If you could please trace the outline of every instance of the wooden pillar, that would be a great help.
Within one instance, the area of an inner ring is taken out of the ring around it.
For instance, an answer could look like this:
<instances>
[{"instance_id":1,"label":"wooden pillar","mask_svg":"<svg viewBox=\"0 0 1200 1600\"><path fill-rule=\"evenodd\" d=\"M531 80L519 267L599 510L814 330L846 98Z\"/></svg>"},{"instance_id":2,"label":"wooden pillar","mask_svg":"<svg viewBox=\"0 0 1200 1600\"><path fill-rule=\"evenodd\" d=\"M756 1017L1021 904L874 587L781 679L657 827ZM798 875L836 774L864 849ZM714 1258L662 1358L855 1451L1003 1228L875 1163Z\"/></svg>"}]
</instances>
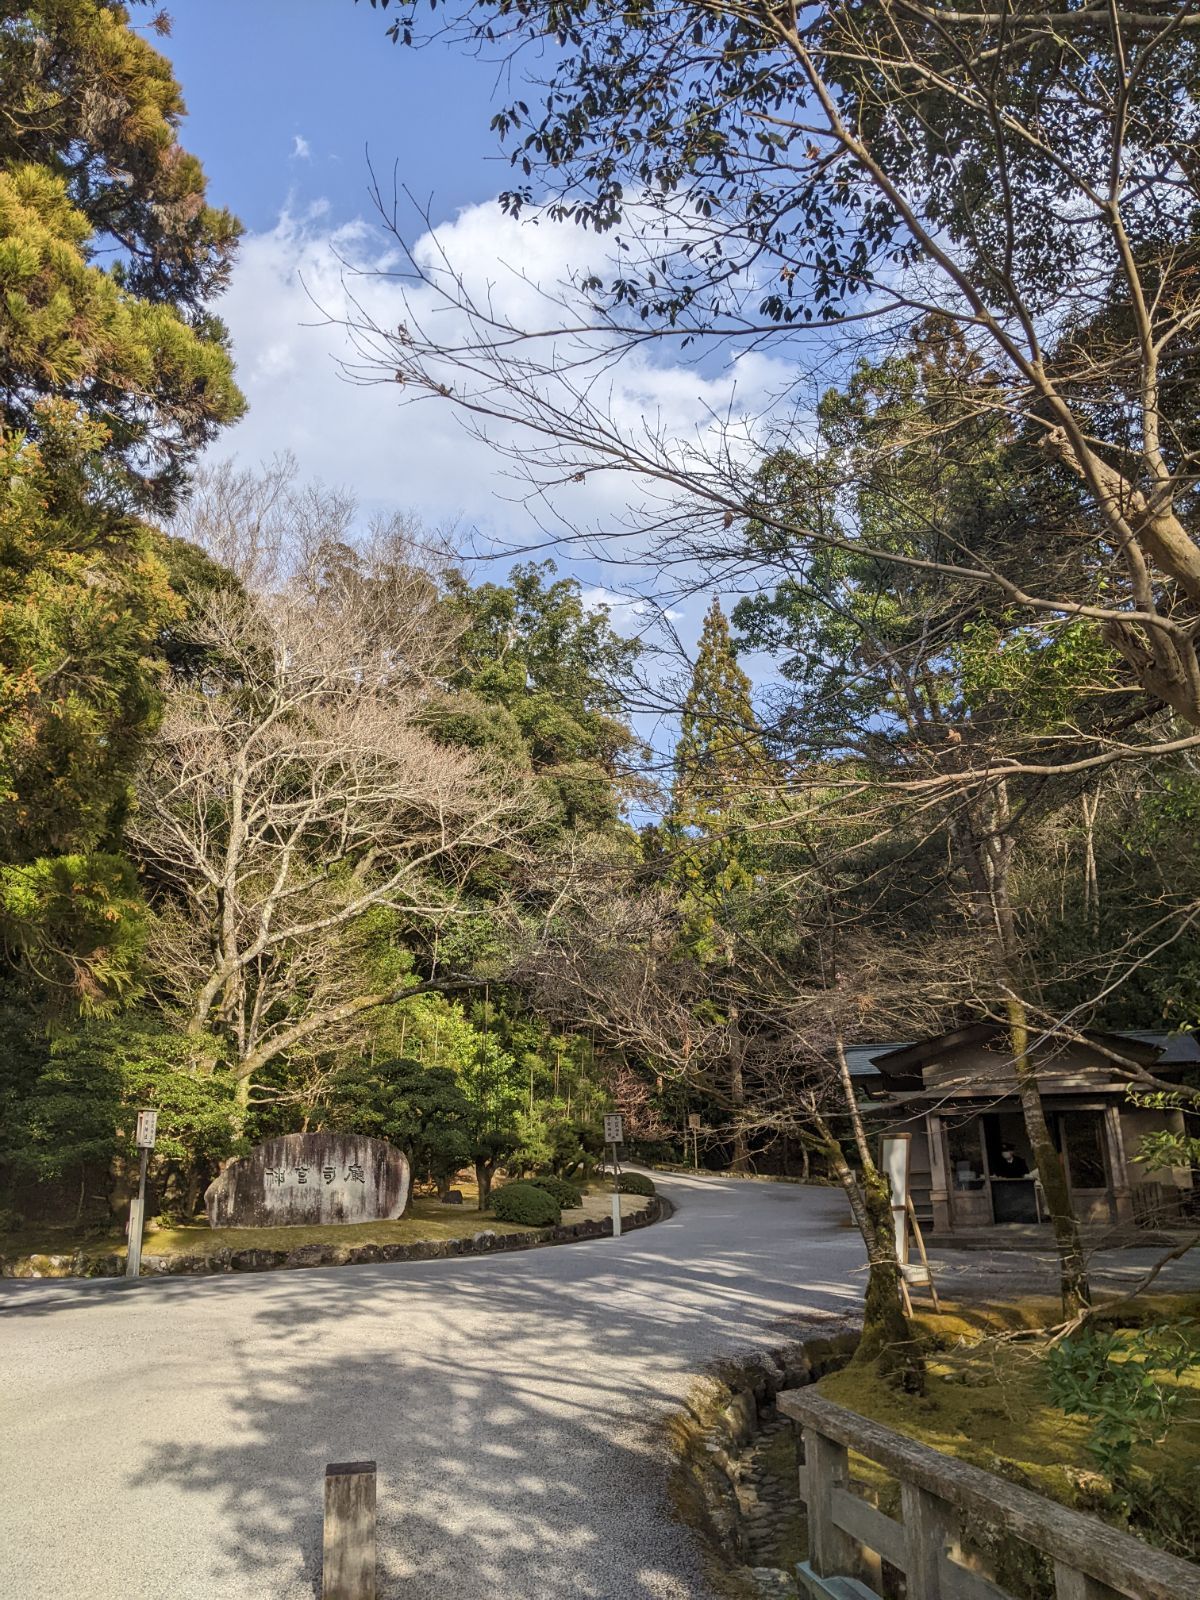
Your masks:
<instances>
[{"instance_id":1,"label":"wooden pillar","mask_svg":"<svg viewBox=\"0 0 1200 1600\"><path fill-rule=\"evenodd\" d=\"M836 1489L847 1489L849 1485L848 1451L845 1447L825 1437L810 1427L804 1427L806 1508L810 1565L819 1577L854 1576L858 1548L847 1534L835 1525L833 1513L833 1494Z\"/></svg>"},{"instance_id":2,"label":"wooden pillar","mask_svg":"<svg viewBox=\"0 0 1200 1600\"><path fill-rule=\"evenodd\" d=\"M1124 1600L1118 1592L1060 1560L1055 1560L1054 1567L1056 1600Z\"/></svg>"},{"instance_id":3,"label":"wooden pillar","mask_svg":"<svg viewBox=\"0 0 1200 1600\"><path fill-rule=\"evenodd\" d=\"M325 1478L322 1600L376 1600L376 1462L366 1462L328 1464Z\"/></svg>"},{"instance_id":4,"label":"wooden pillar","mask_svg":"<svg viewBox=\"0 0 1200 1600\"><path fill-rule=\"evenodd\" d=\"M931 1113L926 1116L926 1124L931 1176L931 1200L933 1215L933 1230L939 1234L950 1232L952 1226L951 1219L948 1186L949 1182L942 1123L940 1116Z\"/></svg>"},{"instance_id":5,"label":"wooden pillar","mask_svg":"<svg viewBox=\"0 0 1200 1600\"><path fill-rule=\"evenodd\" d=\"M905 1537L907 1593L922 1600L942 1600L946 1592L943 1580L945 1550L951 1539L957 1537L957 1528L952 1509L947 1502L907 1481L901 1481L901 1492Z\"/></svg>"},{"instance_id":6,"label":"wooden pillar","mask_svg":"<svg viewBox=\"0 0 1200 1600\"><path fill-rule=\"evenodd\" d=\"M1109 1104L1103 1112L1103 1123L1108 1152L1111 1181L1111 1195L1114 1220L1118 1222L1133 1221L1133 1210L1119 1109L1117 1105Z\"/></svg>"}]
</instances>

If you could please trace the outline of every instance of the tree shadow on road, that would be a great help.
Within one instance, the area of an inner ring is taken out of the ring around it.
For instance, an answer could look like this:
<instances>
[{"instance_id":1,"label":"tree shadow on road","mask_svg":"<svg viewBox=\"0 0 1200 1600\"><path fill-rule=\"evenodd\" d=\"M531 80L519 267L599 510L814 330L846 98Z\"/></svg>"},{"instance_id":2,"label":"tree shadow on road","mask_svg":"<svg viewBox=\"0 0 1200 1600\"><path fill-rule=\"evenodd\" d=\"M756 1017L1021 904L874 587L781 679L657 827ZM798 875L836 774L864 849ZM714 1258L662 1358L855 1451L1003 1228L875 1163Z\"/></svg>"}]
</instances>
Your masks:
<instances>
[{"instance_id":1,"label":"tree shadow on road","mask_svg":"<svg viewBox=\"0 0 1200 1600\"><path fill-rule=\"evenodd\" d=\"M709 1600L695 1538L670 1518L664 1415L678 1405L705 1358L737 1348L782 1342L805 1324L853 1313L861 1296L853 1243L828 1251L812 1240L805 1284L781 1214L781 1233L747 1245L733 1208L709 1215L704 1259L686 1260L687 1244L667 1222L625 1241L469 1261L299 1272L250 1281L231 1279L130 1285L145 1295L130 1310L168 1322L181 1296L225 1322L246 1298L223 1358L195 1381L213 1387L214 1436L197 1440L194 1422L122 1469L123 1496L136 1504L166 1489L194 1500L203 1525L210 1593L282 1600L320 1594L321 1485L327 1461L374 1458L380 1473L380 1594L383 1600L427 1600L436 1592L467 1600L498 1596L548 1600ZM92 1285L66 1302L93 1307Z\"/></svg>"}]
</instances>

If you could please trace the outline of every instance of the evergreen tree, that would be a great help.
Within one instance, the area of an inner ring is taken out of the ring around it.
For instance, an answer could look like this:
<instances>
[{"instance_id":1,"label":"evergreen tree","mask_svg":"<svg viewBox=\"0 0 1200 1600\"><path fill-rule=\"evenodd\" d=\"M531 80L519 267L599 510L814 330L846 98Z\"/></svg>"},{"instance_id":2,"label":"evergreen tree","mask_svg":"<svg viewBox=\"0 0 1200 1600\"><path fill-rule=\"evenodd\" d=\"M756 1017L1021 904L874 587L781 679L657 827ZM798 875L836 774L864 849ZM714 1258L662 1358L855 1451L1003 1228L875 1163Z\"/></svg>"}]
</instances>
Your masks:
<instances>
[{"instance_id":1,"label":"evergreen tree","mask_svg":"<svg viewBox=\"0 0 1200 1600\"><path fill-rule=\"evenodd\" d=\"M738 664L727 620L716 596L705 618L691 683L683 705L680 736L675 752L675 777L666 834L672 857L671 871L681 889L685 945L694 957L714 968L728 967L733 959L728 933L737 923L736 903L752 884L754 843L746 825L764 808L770 766L752 704L750 680ZM737 1004L720 1002L729 1037L728 1084L734 1128L733 1169L738 1172L748 1166L748 1148L738 1117L745 1102L744 1047Z\"/></svg>"},{"instance_id":2,"label":"evergreen tree","mask_svg":"<svg viewBox=\"0 0 1200 1600\"><path fill-rule=\"evenodd\" d=\"M126 9L107 0L0 0L0 100L6 108L0 143L0 417L5 427L36 438L42 430L40 402L58 396L104 427L112 478L103 488L120 489L124 503L166 508L181 488L194 454L245 407L233 380L225 330L208 305L227 281L239 226L228 213L208 207L200 162L181 148L175 136L185 108L169 63L130 26Z\"/></svg>"},{"instance_id":3,"label":"evergreen tree","mask_svg":"<svg viewBox=\"0 0 1200 1600\"><path fill-rule=\"evenodd\" d=\"M704 622L692 679L683 705L680 736L674 752L675 775L666 832L674 855L673 873L685 891L689 913L689 938L696 954L708 959L719 954L711 943L725 902L749 881L751 848L745 825L762 808L769 761L751 699L751 682L738 664L728 624L718 598L714 597Z\"/></svg>"},{"instance_id":4,"label":"evergreen tree","mask_svg":"<svg viewBox=\"0 0 1200 1600\"><path fill-rule=\"evenodd\" d=\"M238 224L206 203L203 171L176 139L184 105L169 65L110 0L0 0L0 436L0 936L18 960L18 984L35 995L98 1005L128 990L140 938L139 897L119 839L132 770L158 714L158 655L181 616L157 535L137 518L174 502L196 452L243 409L223 328L208 306L227 280Z\"/></svg>"}]
</instances>

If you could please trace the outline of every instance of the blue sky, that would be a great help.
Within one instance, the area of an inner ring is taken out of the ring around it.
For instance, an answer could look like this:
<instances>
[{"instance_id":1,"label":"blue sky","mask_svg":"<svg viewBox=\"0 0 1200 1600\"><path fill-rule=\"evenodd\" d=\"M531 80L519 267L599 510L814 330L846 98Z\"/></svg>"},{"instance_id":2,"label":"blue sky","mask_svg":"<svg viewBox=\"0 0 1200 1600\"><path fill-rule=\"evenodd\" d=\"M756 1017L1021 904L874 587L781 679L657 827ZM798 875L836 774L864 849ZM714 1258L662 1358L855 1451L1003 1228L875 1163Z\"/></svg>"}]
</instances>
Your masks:
<instances>
[{"instance_id":1,"label":"blue sky","mask_svg":"<svg viewBox=\"0 0 1200 1600\"><path fill-rule=\"evenodd\" d=\"M251 464L288 449L297 457L302 475L354 490L367 512L413 511L433 528L452 528L460 548L504 553L556 534L559 511L579 525L612 530L626 519L637 487L628 478L589 479L581 490L568 487L555 508L530 511L510 469L483 443L468 436L446 404L404 406L395 387L348 385L337 361L350 353L335 320L364 280L380 325L393 326L408 315L398 287L385 277L347 282L343 262L386 271L391 248L368 199L367 151L381 176L398 163L400 180L429 205L440 242L515 319L530 313L530 284L554 285L583 264L600 266L611 245L572 227L512 222L495 203L512 171L488 126L494 108L513 91L497 81L497 68L443 44L408 50L386 38L387 15L352 0L173 0L171 36L159 45L172 60L189 109L182 140L205 163L211 201L233 209L247 227L231 289L217 308L229 325L249 415L214 445L212 455ZM614 399L634 428L647 419L671 440L696 437L736 399L753 407L778 378L768 361L751 358L734 374L655 357L623 362ZM589 601L609 602L617 627L639 633L653 626L656 610L628 598L644 577L589 559L576 546L554 552L560 568L579 577ZM674 605L670 619L686 642L695 640L709 597L705 592Z\"/></svg>"},{"instance_id":2,"label":"blue sky","mask_svg":"<svg viewBox=\"0 0 1200 1600\"><path fill-rule=\"evenodd\" d=\"M385 33L388 14L352 0L172 0L172 35L160 45L173 62L189 108L184 140L204 161L213 198L231 207L256 233L272 228L284 205L327 200L333 222L344 223L366 211L366 148L385 171L398 159L404 179L424 196L433 195L438 218L450 217L459 207L491 198L504 184L507 167L488 128L497 69L440 44L417 51L393 45ZM309 159L295 158L295 139L306 141Z\"/></svg>"}]
</instances>

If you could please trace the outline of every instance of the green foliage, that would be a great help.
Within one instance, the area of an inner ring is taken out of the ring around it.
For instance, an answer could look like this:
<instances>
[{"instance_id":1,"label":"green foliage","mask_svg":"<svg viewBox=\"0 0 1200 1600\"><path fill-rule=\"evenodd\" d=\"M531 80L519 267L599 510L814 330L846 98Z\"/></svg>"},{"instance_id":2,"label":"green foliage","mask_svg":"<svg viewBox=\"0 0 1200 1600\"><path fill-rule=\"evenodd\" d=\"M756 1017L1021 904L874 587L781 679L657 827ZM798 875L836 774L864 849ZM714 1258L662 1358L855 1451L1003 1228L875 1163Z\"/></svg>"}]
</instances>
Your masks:
<instances>
[{"instance_id":1,"label":"green foliage","mask_svg":"<svg viewBox=\"0 0 1200 1600\"><path fill-rule=\"evenodd\" d=\"M626 1171L619 1174L617 1184L619 1192L644 1196L652 1196L657 1192L654 1183L648 1176L637 1172Z\"/></svg>"},{"instance_id":2,"label":"green foliage","mask_svg":"<svg viewBox=\"0 0 1200 1600\"><path fill-rule=\"evenodd\" d=\"M561 1220L560 1204L555 1197L543 1189L526 1182L506 1183L492 1193L492 1208L498 1220L534 1227L557 1226Z\"/></svg>"},{"instance_id":3,"label":"green foliage","mask_svg":"<svg viewBox=\"0 0 1200 1600\"><path fill-rule=\"evenodd\" d=\"M131 997L145 938L144 910L133 868L121 857L94 853L40 859L20 866L0 866L0 935L21 972L41 990L43 1000L54 1010L100 1013Z\"/></svg>"},{"instance_id":4,"label":"green foliage","mask_svg":"<svg viewBox=\"0 0 1200 1600\"><path fill-rule=\"evenodd\" d=\"M506 585L486 584L473 587L455 573L448 576L448 607L462 626L453 685L461 693L443 713L445 730L479 746L508 750L510 760L525 760L537 774L556 828L613 828L621 798L620 765L637 742L621 717L624 685L640 653L640 646L613 631L606 607L585 608L579 583L573 578L554 578L554 564L515 565Z\"/></svg>"},{"instance_id":5,"label":"green foliage","mask_svg":"<svg viewBox=\"0 0 1200 1600\"><path fill-rule=\"evenodd\" d=\"M9 862L70 849L91 849L112 836L128 803L130 770L154 724L159 704L152 660L159 636L179 612L148 530L94 503L94 487L102 471L103 428L78 421L65 402L47 402L39 409L41 439L37 445L16 435L0 439L0 839Z\"/></svg>"},{"instance_id":6,"label":"green foliage","mask_svg":"<svg viewBox=\"0 0 1200 1600\"><path fill-rule=\"evenodd\" d=\"M158 1019L131 1015L108 1021L77 1023L69 1033L50 1039L28 1080L12 1088L0 1138L0 1161L13 1170L46 1181L70 1175L86 1164L106 1165L115 1155L133 1160L136 1110L147 1105L160 1112L155 1160L210 1168L234 1150L234 1090L230 1078L219 1069L208 1045L165 1029Z\"/></svg>"},{"instance_id":7,"label":"green foliage","mask_svg":"<svg viewBox=\"0 0 1200 1600\"><path fill-rule=\"evenodd\" d=\"M732 906L753 884L755 853L746 826L765 813L772 772L752 703L750 681L737 662L728 624L718 599L714 598L704 622L692 679L683 706L680 735L674 754L675 775L670 810L663 832L663 844L670 854L672 877L681 889L685 944L699 960L710 960L723 954L722 928L727 925Z\"/></svg>"},{"instance_id":8,"label":"green foliage","mask_svg":"<svg viewBox=\"0 0 1200 1600\"><path fill-rule=\"evenodd\" d=\"M1196 1351L1191 1337L1192 1319L1184 1318L1172 1323L1156 1325L1127 1334L1091 1330L1049 1348L1045 1358L1052 1397L1067 1415L1084 1415L1092 1425L1087 1449L1120 1492L1130 1479L1133 1449L1139 1444L1162 1442L1179 1407L1182 1396L1163 1381L1166 1376L1177 1377L1195 1363Z\"/></svg>"},{"instance_id":9,"label":"green foliage","mask_svg":"<svg viewBox=\"0 0 1200 1600\"><path fill-rule=\"evenodd\" d=\"M417 1178L445 1179L472 1158L471 1106L453 1071L444 1067L428 1067L418 1060L402 1057L359 1063L340 1072L332 1087L328 1109L329 1125L338 1130L383 1138L407 1153Z\"/></svg>"},{"instance_id":10,"label":"green foliage","mask_svg":"<svg viewBox=\"0 0 1200 1600\"><path fill-rule=\"evenodd\" d=\"M243 410L224 333L207 304L226 284L238 227L229 215L206 206L203 170L176 141L184 106L169 65L111 0L35 0L5 8L0 27L0 359L0 918L19 981L54 1004L97 1010L131 994L143 935L133 876L119 858L121 827L130 802L130 777L158 718L160 650L183 615L161 558L162 540L132 514L171 507L197 451Z\"/></svg>"},{"instance_id":11,"label":"green foliage","mask_svg":"<svg viewBox=\"0 0 1200 1600\"><path fill-rule=\"evenodd\" d=\"M538 1175L526 1181L532 1186L543 1190L552 1197L562 1210L575 1209L582 1205L582 1193L576 1186L558 1177L551 1175Z\"/></svg>"},{"instance_id":12,"label":"green foliage","mask_svg":"<svg viewBox=\"0 0 1200 1600\"><path fill-rule=\"evenodd\" d=\"M1134 1159L1146 1170L1152 1172L1177 1167L1191 1168L1200 1171L1200 1137L1185 1132L1162 1129L1143 1136ZM1137 1096L1137 1104L1145 1106L1155 1100L1178 1099L1174 1096Z\"/></svg>"},{"instance_id":13,"label":"green foliage","mask_svg":"<svg viewBox=\"0 0 1200 1600\"><path fill-rule=\"evenodd\" d=\"M208 302L226 286L239 227L231 216L206 205L202 167L175 138L185 109L169 63L130 25L126 10L110 0L36 0L5 20L0 65L0 94L7 109L0 147L0 358L5 371L4 416L7 427L38 432L37 400L62 395L105 426L106 453L129 491L149 504L164 505L178 492L193 453L243 410L221 324L208 311Z\"/></svg>"}]
</instances>

